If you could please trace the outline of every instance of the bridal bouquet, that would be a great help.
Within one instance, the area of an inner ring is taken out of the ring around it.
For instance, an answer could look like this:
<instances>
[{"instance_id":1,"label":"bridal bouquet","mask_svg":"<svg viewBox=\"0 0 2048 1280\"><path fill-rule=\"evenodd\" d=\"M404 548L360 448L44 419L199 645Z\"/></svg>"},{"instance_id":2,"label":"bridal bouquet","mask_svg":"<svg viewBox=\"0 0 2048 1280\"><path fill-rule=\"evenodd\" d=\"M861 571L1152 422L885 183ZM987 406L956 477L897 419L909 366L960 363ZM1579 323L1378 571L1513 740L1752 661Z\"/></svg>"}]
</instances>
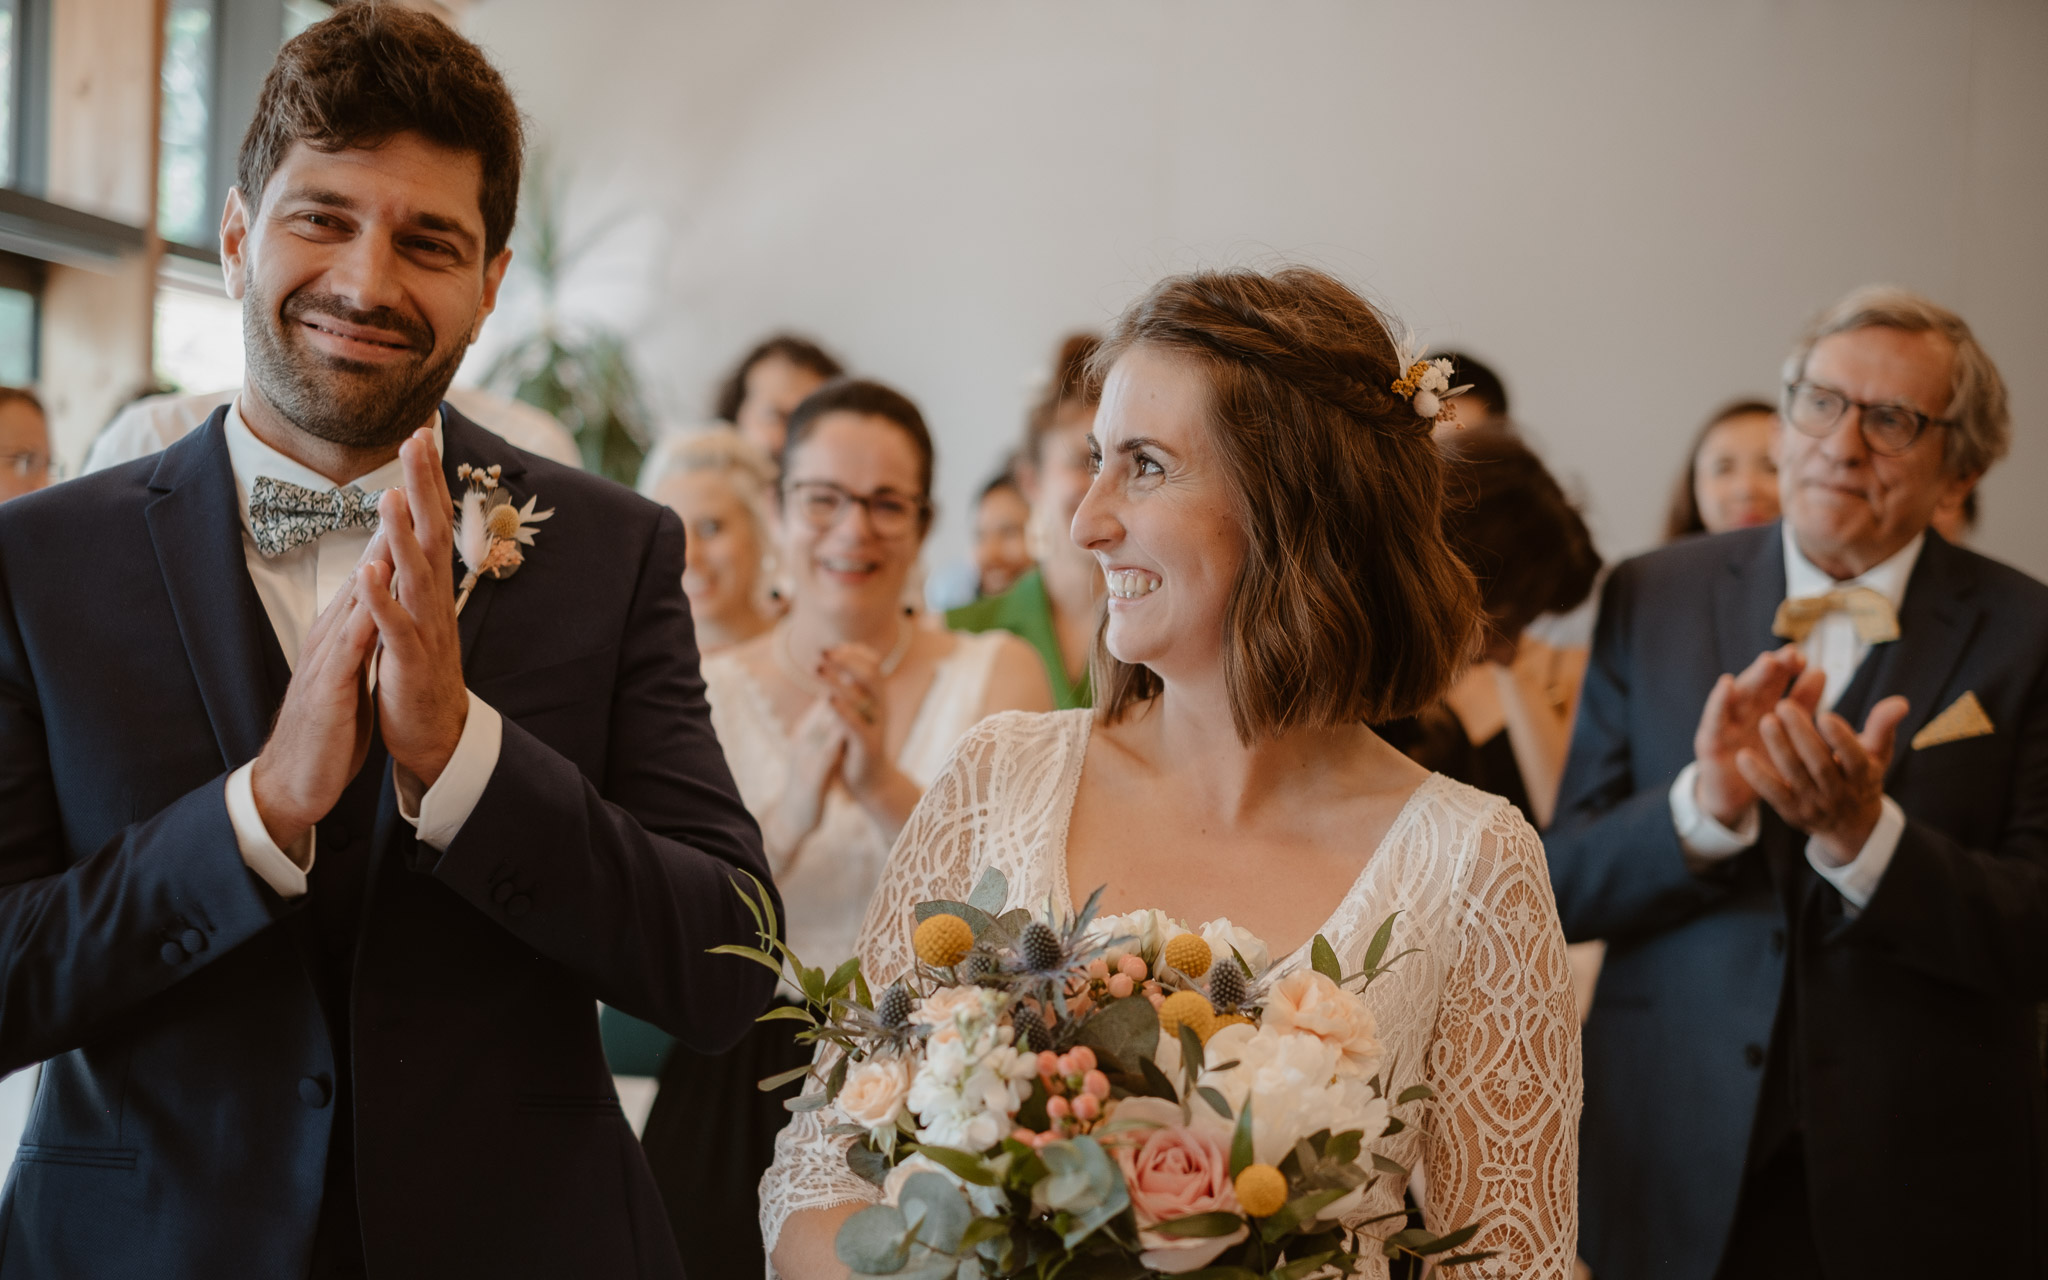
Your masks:
<instances>
[{"instance_id":1,"label":"bridal bouquet","mask_svg":"<svg viewBox=\"0 0 2048 1280\"><path fill-rule=\"evenodd\" d=\"M1389 1224L1384 1238L1341 1225L1378 1177L1406 1185L1409 1171L1371 1146L1405 1127L1395 1110L1432 1094L1420 1083L1395 1092L1384 1075L1373 1015L1356 991L1388 971L1394 916L1380 925L1358 973L1344 975L1327 940L1315 938L1310 969L1275 974L1266 944L1222 918L1192 929L1153 910L1099 918L1100 889L1071 920L1004 907L1008 884L992 869L966 901L917 904L914 968L874 995L856 957L830 971L808 967L780 941L772 906L756 884L752 898L762 947L720 947L784 973L806 1000L763 1016L804 1022L798 1039L837 1047L820 1058L820 1086L787 1104L795 1111L825 1110L829 1133L850 1138L848 1166L880 1189L882 1202L849 1218L836 1237L837 1255L858 1275L943 1280L1060 1275L1075 1280L1191 1275L1208 1280L1288 1280L1357 1274L1366 1256L1427 1257L1446 1268L1491 1256L1456 1251L1477 1233L1477 1223L1443 1235L1398 1226L1405 1210L1360 1225ZM761 1082L769 1090L817 1073L807 1066Z\"/></svg>"}]
</instances>

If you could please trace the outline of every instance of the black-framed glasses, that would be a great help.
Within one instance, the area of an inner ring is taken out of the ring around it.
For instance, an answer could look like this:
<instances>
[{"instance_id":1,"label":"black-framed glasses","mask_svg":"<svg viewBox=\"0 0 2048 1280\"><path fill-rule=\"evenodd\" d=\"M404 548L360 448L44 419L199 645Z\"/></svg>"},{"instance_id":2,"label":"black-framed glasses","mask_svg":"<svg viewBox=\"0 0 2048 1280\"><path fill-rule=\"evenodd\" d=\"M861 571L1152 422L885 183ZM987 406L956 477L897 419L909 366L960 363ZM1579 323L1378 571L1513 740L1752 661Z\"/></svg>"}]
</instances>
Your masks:
<instances>
[{"instance_id":1,"label":"black-framed glasses","mask_svg":"<svg viewBox=\"0 0 2048 1280\"><path fill-rule=\"evenodd\" d=\"M1785 387L1783 411L1786 421L1802 434L1818 439L1832 434L1852 407L1858 411L1858 424L1864 441L1872 452L1888 456L1902 455L1912 448L1929 426L1954 426L1951 420L1935 418L1902 404L1860 402L1833 388L1808 381L1798 381Z\"/></svg>"},{"instance_id":2,"label":"black-framed glasses","mask_svg":"<svg viewBox=\"0 0 2048 1280\"><path fill-rule=\"evenodd\" d=\"M915 531L929 507L928 499L885 488L868 494L856 494L830 481L795 481L786 485L787 507L814 529L821 531L835 527L852 505L864 508L869 523L878 536L898 537Z\"/></svg>"}]
</instances>

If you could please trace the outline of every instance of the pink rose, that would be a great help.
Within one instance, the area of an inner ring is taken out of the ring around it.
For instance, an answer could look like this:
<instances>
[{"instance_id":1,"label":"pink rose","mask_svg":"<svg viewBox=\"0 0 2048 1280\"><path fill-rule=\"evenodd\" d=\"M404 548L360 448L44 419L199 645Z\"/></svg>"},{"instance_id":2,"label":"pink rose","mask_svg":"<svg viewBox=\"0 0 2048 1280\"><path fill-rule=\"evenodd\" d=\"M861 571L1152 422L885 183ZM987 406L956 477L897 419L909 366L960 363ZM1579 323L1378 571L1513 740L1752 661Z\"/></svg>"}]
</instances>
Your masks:
<instances>
[{"instance_id":1,"label":"pink rose","mask_svg":"<svg viewBox=\"0 0 2048 1280\"><path fill-rule=\"evenodd\" d=\"M1166 1221L1209 1212L1240 1212L1229 1171L1228 1134L1207 1128L1182 1127L1180 1108L1157 1098L1127 1098L1117 1105L1116 1116L1120 1121L1156 1121L1160 1127L1128 1129L1112 1143L1140 1229L1141 1264L1163 1273L1176 1274L1206 1267L1227 1248L1245 1239L1247 1228L1217 1237L1173 1237L1148 1229Z\"/></svg>"},{"instance_id":2,"label":"pink rose","mask_svg":"<svg viewBox=\"0 0 2048 1280\"><path fill-rule=\"evenodd\" d=\"M1376 1035L1376 1021L1363 1000L1314 970L1297 970L1281 978L1268 993L1262 1012L1261 1026L1281 1032L1311 1033L1341 1051L1338 1074L1362 1078L1374 1074L1384 1053Z\"/></svg>"},{"instance_id":3,"label":"pink rose","mask_svg":"<svg viewBox=\"0 0 2048 1280\"><path fill-rule=\"evenodd\" d=\"M906 1114L906 1102L912 1081L912 1064L906 1059L890 1057L868 1058L851 1070L836 1100L838 1108L853 1122L872 1131L892 1127Z\"/></svg>"}]
</instances>

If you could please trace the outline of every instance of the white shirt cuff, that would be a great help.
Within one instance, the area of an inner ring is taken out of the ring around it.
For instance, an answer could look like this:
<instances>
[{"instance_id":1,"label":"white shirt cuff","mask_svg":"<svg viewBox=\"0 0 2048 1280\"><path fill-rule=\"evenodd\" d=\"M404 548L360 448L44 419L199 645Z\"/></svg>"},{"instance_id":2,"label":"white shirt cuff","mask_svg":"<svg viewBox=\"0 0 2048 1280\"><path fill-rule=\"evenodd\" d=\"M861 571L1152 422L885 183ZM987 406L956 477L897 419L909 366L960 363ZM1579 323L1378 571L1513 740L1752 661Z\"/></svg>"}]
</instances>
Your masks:
<instances>
[{"instance_id":1,"label":"white shirt cuff","mask_svg":"<svg viewBox=\"0 0 2048 1280\"><path fill-rule=\"evenodd\" d=\"M1677 777L1669 793L1673 822L1689 865L1698 870L1731 857L1753 846L1760 837L1760 807L1753 802L1735 829L1724 826L1699 805L1696 794L1697 762L1686 766Z\"/></svg>"},{"instance_id":2,"label":"white shirt cuff","mask_svg":"<svg viewBox=\"0 0 2048 1280\"><path fill-rule=\"evenodd\" d=\"M282 897L291 898L305 895L308 889L307 872L313 863L317 833L310 827L294 850L303 854L303 867L276 844L267 829L254 800L252 778L254 760L230 773L225 787L226 805L241 857L247 867Z\"/></svg>"},{"instance_id":3,"label":"white shirt cuff","mask_svg":"<svg viewBox=\"0 0 2048 1280\"><path fill-rule=\"evenodd\" d=\"M468 693L468 715L460 740L438 779L431 787L423 787L421 781L394 761L393 768L399 815L416 829L417 839L444 853L473 811L494 772L502 746L502 717L473 692Z\"/></svg>"},{"instance_id":4,"label":"white shirt cuff","mask_svg":"<svg viewBox=\"0 0 2048 1280\"><path fill-rule=\"evenodd\" d=\"M1808 841L1806 856L1816 872L1836 888L1854 914L1868 905L1892 859L1905 830L1906 818L1899 804L1888 795L1881 798L1881 816L1854 860L1839 866L1829 866L1817 857L1813 840Z\"/></svg>"}]
</instances>

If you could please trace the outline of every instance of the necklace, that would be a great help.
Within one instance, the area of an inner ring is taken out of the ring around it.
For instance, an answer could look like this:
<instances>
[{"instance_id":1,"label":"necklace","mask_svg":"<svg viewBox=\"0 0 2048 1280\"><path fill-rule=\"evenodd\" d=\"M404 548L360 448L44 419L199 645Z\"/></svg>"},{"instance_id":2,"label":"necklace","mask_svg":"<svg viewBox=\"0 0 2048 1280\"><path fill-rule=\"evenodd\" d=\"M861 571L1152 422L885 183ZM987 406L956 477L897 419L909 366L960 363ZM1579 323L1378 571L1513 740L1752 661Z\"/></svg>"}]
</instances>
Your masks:
<instances>
[{"instance_id":1,"label":"necklace","mask_svg":"<svg viewBox=\"0 0 2048 1280\"><path fill-rule=\"evenodd\" d=\"M797 661L792 647L791 630L786 617L776 624L777 638L776 655L787 674L800 685L819 690L825 687L814 675L805 671ZM889 653L882 658L879 667L880 675L885 679L893 674L907 654L915 635L915 628L907 619L898 617L898 638Z\"/></svg>"}]
</instances>

